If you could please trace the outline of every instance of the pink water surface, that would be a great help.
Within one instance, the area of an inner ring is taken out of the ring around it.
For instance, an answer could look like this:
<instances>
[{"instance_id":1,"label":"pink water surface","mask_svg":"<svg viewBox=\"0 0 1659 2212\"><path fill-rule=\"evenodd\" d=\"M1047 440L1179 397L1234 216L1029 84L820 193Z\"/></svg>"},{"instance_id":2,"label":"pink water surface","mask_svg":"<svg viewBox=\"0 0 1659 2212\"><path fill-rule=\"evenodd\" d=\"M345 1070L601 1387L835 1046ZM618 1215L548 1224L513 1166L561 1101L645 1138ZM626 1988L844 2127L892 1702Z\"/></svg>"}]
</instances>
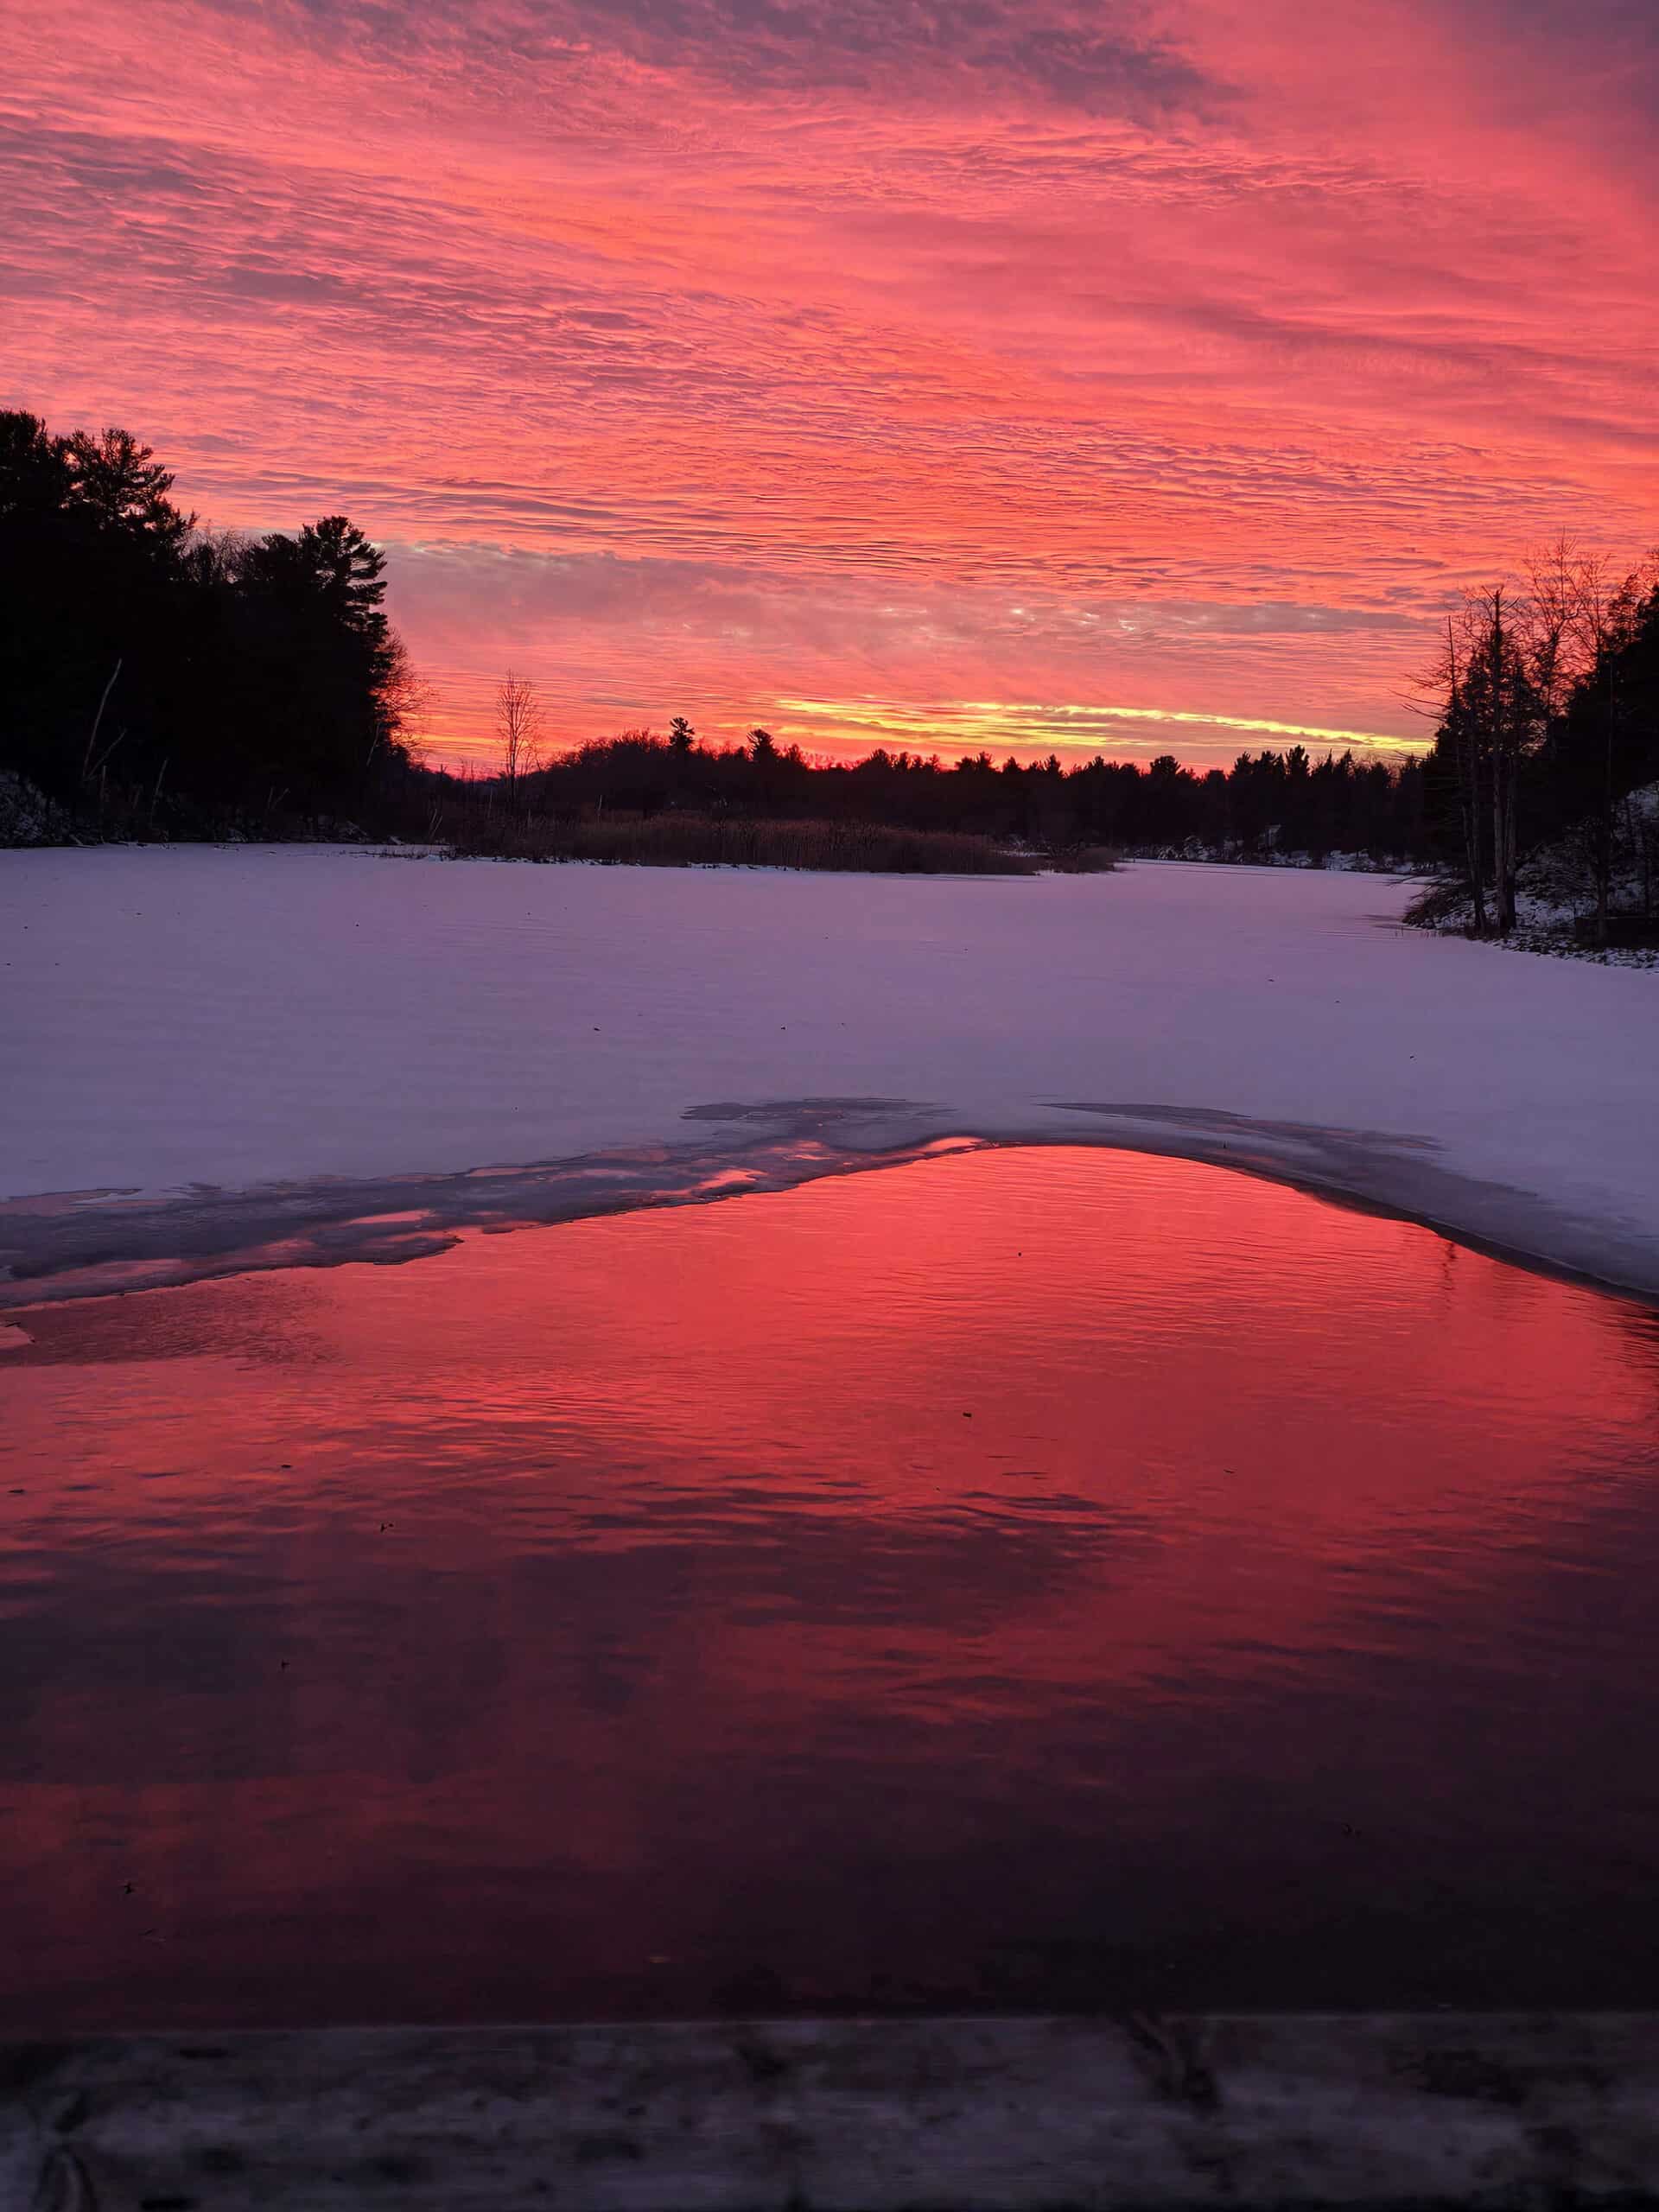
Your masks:
<instances>
[{"instance_id":1,"label":"pink water surface","mask_svg":"<svg viewBox=\"0 0 1659 2212\"><path fill-rule=\"evenodd\" d=\"M685 2014L810 2007L1659 2002L1659 1316L1488 1261L1427 1232L1205 1166L1096 1150L964 1153L773 1195L486 1236L413 1265L265 1274L27 1312L28 1344L0 1360L0 2029Z\"/></svg>"}]
</instances>

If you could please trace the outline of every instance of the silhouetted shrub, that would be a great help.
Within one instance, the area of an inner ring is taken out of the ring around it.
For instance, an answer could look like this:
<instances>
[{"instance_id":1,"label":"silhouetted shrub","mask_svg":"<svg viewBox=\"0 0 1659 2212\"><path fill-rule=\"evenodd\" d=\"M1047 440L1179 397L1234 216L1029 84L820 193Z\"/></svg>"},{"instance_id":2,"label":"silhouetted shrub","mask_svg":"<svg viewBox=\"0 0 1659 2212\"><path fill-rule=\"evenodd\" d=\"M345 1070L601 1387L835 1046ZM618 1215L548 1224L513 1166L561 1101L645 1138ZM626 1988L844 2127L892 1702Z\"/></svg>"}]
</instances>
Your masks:
<instances>
[{"instance_id":1,"label":"silhouetted shrub","mask_svg":"<svg viewBox=\"0 0 1659 2212\"><path fill-rule=\"evenodd\" d=\"M1450 877L1430 881L1413 896L1402 919L1414 926L1434 929L1468 920L1471 896L1465 879Z\"/></svg>"},{"instance_id":2,"label":"silhouetted shrub","mask_svg":"<svg viewBox=\"0 0 1659 2212\"><path fill-rule=\"evenodd\" d=\"M1089 874L1115 872L1123 856L1116 848L1103 845L1086 844L1063 846L1050 851L1046 857L1046 865L1057 872Z\"/></svg>"},{"instance_id":3,"label":"silhouetted shrub","mask_svg":"<svg viewBox=\"0 0 1659 2212\"><path fill-rule=\"evenodd\" d=\"M1042 864L1038 859L1010 853L985 836L897 829L864 823L709 817L678 813L641 817L491 818L474 810L444 833L443 843L454 856L673 866L695 865L753 866L822 871L944 874L1033 875Z\"/></svg>"}]
</instances>

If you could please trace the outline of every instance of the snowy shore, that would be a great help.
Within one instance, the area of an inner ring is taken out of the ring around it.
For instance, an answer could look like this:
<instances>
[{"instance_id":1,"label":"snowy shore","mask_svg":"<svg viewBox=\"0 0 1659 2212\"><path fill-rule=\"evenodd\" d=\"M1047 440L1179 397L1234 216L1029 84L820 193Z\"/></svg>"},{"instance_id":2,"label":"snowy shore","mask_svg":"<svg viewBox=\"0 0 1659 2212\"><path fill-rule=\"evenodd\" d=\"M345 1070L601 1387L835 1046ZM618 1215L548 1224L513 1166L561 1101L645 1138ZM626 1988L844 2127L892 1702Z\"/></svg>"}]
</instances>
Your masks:
<instances>
[{"instance_id":1,"label":"snowy shore","mask_svg":"<svg viewBox=\"0 0 1659 2212\"><path fill-rule=\"evenodd\" d=\"M1369 876L1140 863L1108 877L956 880L454 863L330 848L41 849L0 855L0 1304L111 1282L154 1282L223 1264L417 1252L466 1223L555 1218L613 1205L777 1184L950 1138L1126 1144L1230 1163L1432 1221L1465 1239L1659 1298L1659 976L1517 956L1398 928L1410 888Z\"/></svg>"}]
</instances>

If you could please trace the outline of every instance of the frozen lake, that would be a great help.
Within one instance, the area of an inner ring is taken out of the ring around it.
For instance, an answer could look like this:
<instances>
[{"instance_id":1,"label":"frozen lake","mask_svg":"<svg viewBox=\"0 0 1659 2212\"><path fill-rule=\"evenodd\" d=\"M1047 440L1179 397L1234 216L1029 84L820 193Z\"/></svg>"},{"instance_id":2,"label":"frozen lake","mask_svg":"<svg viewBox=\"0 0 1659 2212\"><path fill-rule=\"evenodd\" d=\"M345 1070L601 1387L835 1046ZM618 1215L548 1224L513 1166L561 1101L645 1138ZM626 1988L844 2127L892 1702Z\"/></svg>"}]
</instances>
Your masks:
<instances>
[{"instance_id":1,"label":"frozen lake","mask_svg":"<svg viewBox=\"0 0 1659 2212\"><path fill-rule=\"evenodd\" d=\"M29 1340L0 1362L9 1446L1 1506L0 2027L6 2031L906 2008L1652 2004L1659 1994L1659 1314L1499 1264L1429 1231L1192 1161L1058 1147L960 1153L725 1203L479 1235L414 1266L277 1271L14 1313Z\"/></svg>"},{"instance_id":2,"label":"frozen lake","mask_svg":"<svg viewBox=\"0 0 1659 2212\"><path fill-rule=\"evenodd\" d=\"M1363 1198L1495 1247L1659 1299L1659 978L1427 937L1396 926L1410 888L1375 876L1140 863L1113 875L973 880L380 860L349 848L54 849L0 855L0 1265L146 1281L271 1248L278 1259L369 1249L365 1218L397 1213L411 1230L556 1217L704 1187L721 1172L784 1184L842 1160L948 1137L1128 1145L1232 1164ZM32 1294L0 1277L0 1306Z\"/></svg>"}]
</instances>

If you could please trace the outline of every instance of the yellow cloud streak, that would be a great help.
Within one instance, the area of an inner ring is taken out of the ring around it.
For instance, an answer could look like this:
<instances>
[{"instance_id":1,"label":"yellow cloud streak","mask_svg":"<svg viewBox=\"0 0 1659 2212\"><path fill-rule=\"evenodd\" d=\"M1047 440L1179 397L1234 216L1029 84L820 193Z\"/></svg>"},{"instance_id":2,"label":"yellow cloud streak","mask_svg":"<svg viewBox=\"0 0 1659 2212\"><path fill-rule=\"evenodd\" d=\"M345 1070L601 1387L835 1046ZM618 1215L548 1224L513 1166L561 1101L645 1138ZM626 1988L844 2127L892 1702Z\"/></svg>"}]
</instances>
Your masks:
<instances>
[{"instance_id":1,"label":"yellow cloud streak","mask_svg":"<svg viewBox=\"0 0 1659 2212\"><path fill-rule=\"evenodd\" d=\"M861 702L779 698L777 708L856 729L918 736L931 733L946 744L1047 744L1083 747L1095 741L1102 733L1090 725L1128 721L1232 730L1263 735L1414 753L1423 749L1418 741L1380 733L1291 724L1271 720L1197 711L1122 706L961 702L929 709Z\"/></svg>"}]
</instances>

